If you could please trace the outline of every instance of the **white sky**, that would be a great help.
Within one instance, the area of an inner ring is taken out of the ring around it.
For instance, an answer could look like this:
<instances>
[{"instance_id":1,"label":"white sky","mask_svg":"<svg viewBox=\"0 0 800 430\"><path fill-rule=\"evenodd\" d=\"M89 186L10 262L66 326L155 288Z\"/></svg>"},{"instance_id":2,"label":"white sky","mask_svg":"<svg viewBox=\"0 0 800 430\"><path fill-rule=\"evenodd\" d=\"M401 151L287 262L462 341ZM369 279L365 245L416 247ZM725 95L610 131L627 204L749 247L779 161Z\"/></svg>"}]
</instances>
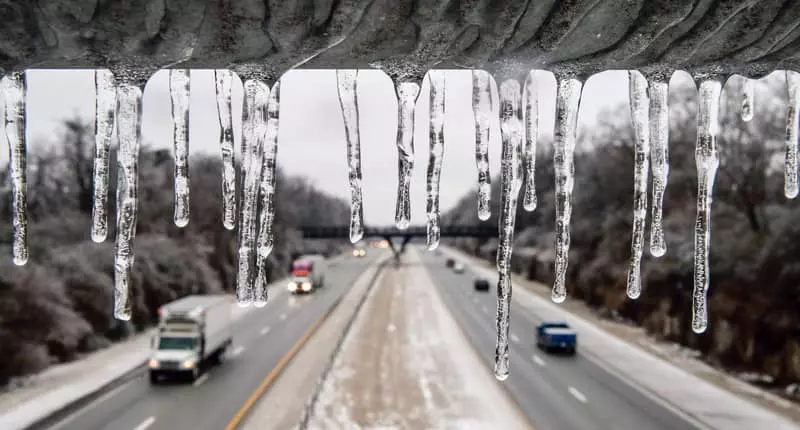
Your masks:
<instances>
[{"instance_id":1,"label":"white sky","mask_svg":"<svg viewBox=\"0 0 800 430\"><path fill-rule=\"evenodd\" d=\"M349 199L344 129L337 94L335 71L291 71L282 78L278 163L288 174L308 176L323 191ZM364 207L365 223L372 225L393 224L397 181L396 134L397 108L391 81L381 71L365 70L359 73L358 88L361 132ZM93 115L94 91L91 70L61 71L38 70L28 72L28 136L31 146L57 141L63 119L77 114L88 119ZM444 165L441 186L440 207L444 211L450 208L467 192L475 187L477 176L474 158L474 126L471 105L471 75L469 71L452 71L447 73ZM214 93L213 71L192 70L190 126L190 149L192 153L203 152L217 154L219 130ZM143 143L156 147L168 147L171 143L171 121L167 71L160 71L150 80L145 91L143 105ZM585 86L578 120L583 127L593 122L602 109L628 102L627 73L623 71L609 71L590 77ZM426 79L421 90L416 117L416 162L412 187L412 220L416 225L425 223L425 176L428 154L428 85ZM552 136L555 100L555 79L549 74L540 74L540 134ZM493 174L499 170L500 142L498 125L495 121L490 143L490 163ZM234 88L234 118L241 117L242 89L239 83ZM235 130L237 146L240 140L240 123ZM1 158L7 160L6 151Z\"/></svg>"}]
</instances>

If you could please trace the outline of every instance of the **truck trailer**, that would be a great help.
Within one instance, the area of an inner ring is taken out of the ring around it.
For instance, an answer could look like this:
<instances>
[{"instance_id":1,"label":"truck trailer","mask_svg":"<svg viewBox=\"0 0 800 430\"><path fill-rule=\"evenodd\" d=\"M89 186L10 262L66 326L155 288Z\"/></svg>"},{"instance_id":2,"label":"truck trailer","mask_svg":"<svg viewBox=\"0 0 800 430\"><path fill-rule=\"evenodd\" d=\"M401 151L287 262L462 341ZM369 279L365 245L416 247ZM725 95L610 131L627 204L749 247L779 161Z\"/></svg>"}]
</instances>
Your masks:
<instances>
[{"instance_id":1,"label":"truck trailer","mask_svg":"<svg viewBox=\"0 0 800 430\"><path fill-rule=\"evenodd\" d=\"M193 382L199 375L204 364L221 362L227 349L232 344L232 324L231 311L234 301L231 295L192 295L164 305L158 310L159 318L157 332L153 337L151 347L152 351L149 363L150 382L156 384L161 376L189 376Z\"/></svg>"}]
</instances>

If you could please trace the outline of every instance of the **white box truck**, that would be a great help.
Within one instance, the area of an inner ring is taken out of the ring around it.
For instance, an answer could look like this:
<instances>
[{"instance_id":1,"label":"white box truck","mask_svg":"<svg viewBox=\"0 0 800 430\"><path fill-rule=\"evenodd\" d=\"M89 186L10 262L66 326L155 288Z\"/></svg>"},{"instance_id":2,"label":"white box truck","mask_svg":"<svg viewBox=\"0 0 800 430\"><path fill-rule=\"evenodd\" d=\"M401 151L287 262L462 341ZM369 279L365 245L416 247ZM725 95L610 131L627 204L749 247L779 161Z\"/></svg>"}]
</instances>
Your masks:
<instances>
[{"instance_id":1,"label":"white box truck","mask_svg":"<svg viewBox=\"0 0 800 430\"><path fill-rule=\"evenodd\" d=\"M157 333L153 336L151 358L149 362L150 382L156 384L161 376L184 375L194 380L199 376L202 365L211 362L221 363L226 350L232 344L232 325L231 310L234 303L233 297L229 295L192 295L164 305L158 310L159 318Z\"/></svg>"}]
</instances>

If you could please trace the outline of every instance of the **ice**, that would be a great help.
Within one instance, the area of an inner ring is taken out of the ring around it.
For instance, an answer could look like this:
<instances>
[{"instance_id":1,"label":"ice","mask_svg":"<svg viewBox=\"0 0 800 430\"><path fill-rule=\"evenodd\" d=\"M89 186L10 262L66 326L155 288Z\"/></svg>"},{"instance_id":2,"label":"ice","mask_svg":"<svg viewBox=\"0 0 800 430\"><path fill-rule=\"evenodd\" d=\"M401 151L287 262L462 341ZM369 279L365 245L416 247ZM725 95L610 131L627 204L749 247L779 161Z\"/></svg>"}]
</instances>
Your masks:
<instances>
[{"instance_id":1,"label":"ice","mask_svg":"<svg viewBox=\"0 0 800 430\"><path fill-rule=\"evenodd\" d=\"M266 137L264 143L261 182L261 205L260 225L257 241L257 273L255 282L254 305L261 308L266 305L268 299L267 282L267 268L268 258L274 247L273 223L275 216L276 167L280 98L280 82L278 81L271 90L267 107L267 114Z\"/></svg>"},{"instance_id":2,"label":"ice","mask_svg":"<svg viewBox=\"0 0 800 430\"><path fill-rule=\"evenodd\" d=\"M134 85L125 84L117 87L117 100L116 111L118 143L119 147L117 157L118 167L117 204L115 260L114 316L122 321L131 319L130 284L131 269L134 263L134 241L136 230L138 206L138 167L141 136L142 102L142 89Z\"/></svg>"},{"instance_id":3,"label":"ice","mask_svg":"<svg viewBox=\"0 0 800 430\"><path fill-rule=\"evenodd\" d=\"M438 247L440 239L439 193L444 143L445 97L445 71L439 70L430 70L428 74L430 86L430 104L429 143L430 147L427 171L427 246L430 251Z\"/></svg>"},{"instance_id":4,"label":"ice","mask_svg":"<svg viewBox=\"0 0 800 430\"><path fill-rule=\"evenodd\" d=\"M786 197L792 199L798 195L798 166L797 162L798 152L798 138L800 138L798 131L800 124L800 73L786 70L786 77L789 100L786 134L785 165L785 181L784 192Z\"/></svg>"},{"instance_id":5,"label":"ice","mask_svg":"<svg viewBox=\"0 0 800 430\"><path fill-rule=\"evenodd\" d=\"M641 282L640 275L647 207L647 192L649 169L650 143L649 128L649 108L648 83L639 71L629 71L629 91L631 115L635 137L634 164L634 201L631 252L627 277L627 296L635 300L641 293Z\"/></svg>"},{"instance_id":6,"label":"ice","mask_svg":"<svg viewBox=\"0 0 800 430\"><path fill-rule=\"evenodd\" d=\"M502 142L501 171L501 210L499 224L499 240L496 264L499 274L497 316L496 322L497 330L497 340L494 373L498 380L505 380L509 373L508 340L510 320L510 306L512 289L510 264L514 238L514 231L518 197L522 182L522 170L523 156L522 151L523 129L521 105L521 90L519 82L510 78L501 83L499 91L500 101L500 126Z\"/></svg>"},{"instance_id":7,"label":"ice","mask_svg":"<svg viewBox=\"0 0 800 430\"><path fill-rule=\"evenodd\" d=\"M9 173L11 181L12 195L12 214L13 236L12 254L14 265L24 265L28 262L29 252L27 244L28 230L27 203L27 146L25 136L25 125L26 117L25 104L27 88L25 71L16 71L8 74L3 80L3 94L5 102L5 134L9 150Z\"/></svg>"},{"instance_id":8,"label":"ice","mask_svg":"<svg viewBox=\"0 0 800 430\"><path fill-rule=\"evenodd\" d=\"M711 212L712 194L715 177L719 164L719 155L717 149L717 137L719 130L718 115L720 106L719 102L722 85L722 81L714 78L706 78L700 82L699 91L698 126L695 156L698 178L697 215L695 226L694 275L692 330L696 333L701 333L706 330L708 317L707 306L707 293L709 285L709 261Z\"/></svg>"},{"instance_id":9,"label":"ice","mask_svg":"<svg viewBox=\"0 0 800 430\"><path fill-rule=\"evenodd\" d=\"M397 136L398 164L398 184L397 201L395 217L395 223L398 229L405 229L409 226L411 217L410 196L410 188L414 164L414 129L415 107L420 89L419 83L414 82L400 82L395 86L398 100L398 127Z\"/></svg>"},{"instance_id":10,"label":"ice","mask_svg":"<svg viewBox=\"0 0 800 430\"><path fill-rule=\"evenodd\" d=\"M357 99L357 84L358 70L351 70L337 70L337 83L339 100L344 121L349 171L349 182L351 198L350 241L354 243L360 241L363 236L363 228L362 181L361 158L359 126L359 115Z\"/></svg>"},{"instance_id":11,"label":"ice","mask_svg":"<svg viewBox=\"0 0 800 430\"><path fill-rule=\"evenodd\" d=\"M189 221L190 204L189 199L188 154L189 99L190 87L190 71L186 69L171 69L169 73L169 88L170 92L173 123L173 142L175 167L174 172L174 193L175 197L174 220L175 225L179 227L185 227Z\"/></svg>"},{"instance_id":12,"label":"ice","mask_svg":"<svg viewBox=\"0 0 800 430\"><path fill-rule=\"evenodd\" d=\"M108 230L107 223L107 209L110 155L110 147L115 117L116 89L113 75L109 70L97 68L94 72L95 92L95 141L93 206L92 217L91 237L94 242L100 243L106 240Z\"/></svg>"},{"instance_id":13,"label":"ice","mask_svg":"<svg viewBox=\"0 0 800 430\"><path fill-rule=\"evenodd\" d=\"M669 136L669 121L668 82L664 79L654 79L649 83L650 99L650 108L649 112L650 128L649 133L651 141L652 185L652 208L650 232L650 254L655 257L660 257L666 254L666 245L663 228L663 201L668 180L669 170L669 158L668 154Z\"/></svg>"},{"instance_id":14,"label":"ice","mask_svg":"<svg viewBox=\"0 0 800 430\"><path fill-rule=\"evenodd\" d=\"M539 110L539 102L537 88L536 71L531 71L525 81L523 103L524 101L525 147L523 161L525 180L523 199L523 208L529 212L535 210L538 204L535 187L535 168L538 134Z\"/></svg>"},{"instance_id":15,"label":"ice","mask_svg":"<svg viewBox=\"0 0 800 430\"><path fill-rule=\"evenodd\" d=\"M575 78L557 76L556 115L554 138L554 156L556 219L555 258L554 265L555 279L552 294L552 300L557 303L563 302L566 298L566 288L565 281L568 264L570 237L570 226L572 195L574 184L574 154L576 142L577 121L583 82Z\"/></svg>"},{"instance_id":16,"label":"ice","mask_svg":"<svg viewBox=\"0 0 800 430\"><path fill-rule=\"evenodd\" d=\"M741 109L741 117L743 121L748 122L752 120L754 116L754 106L755 84L755 80L744 78L742 90L742 97L743 97Z\"/></svg>"},{"instance_id":17,"label":"ice","mask_svg":"<svg viewBox=\"0 0 800 430\"><path fill-rule=\"evenodd\" d=\"M256 245L258 197L262 171L264 143L267 129L266 123L268 98L270 94L269 87L264 83L258 80L247 80L244 84L244 91L242 157L242 168L244 172L241 202L237 281L237 300L240 306L248 306L254 301L254 280L251 272L253 257L253 252Z\"/></svg>"},{"instance_id":18,"label":"ice","mask_svg":"<svg viewBox=\"0 0 800 430\"><path fill-rule=\"evenodd\" d=\"M472 70L472 103L475 125L476 149L476 162L478 174L478 216L480 220L488 220L491 214L490 200L491 188L491 181L488 154L492 116L492 105L491 76L488 72L481 70Z\"/></svg>"},{"instance_id":19,"label":"ice","mask_svg":"<svg viewBox=\"0 0 800 430\"><path fill-rule=\"evenodd\" d=\"M217 107L220 127L220 145L222 160L222 184L223 226L230 231L235 227L236 217L236 176L234 160L234 140L232 110L232 90L233 74L230 70L218 69L215 73L215 86Z\"/></svg>"}]
</instances>

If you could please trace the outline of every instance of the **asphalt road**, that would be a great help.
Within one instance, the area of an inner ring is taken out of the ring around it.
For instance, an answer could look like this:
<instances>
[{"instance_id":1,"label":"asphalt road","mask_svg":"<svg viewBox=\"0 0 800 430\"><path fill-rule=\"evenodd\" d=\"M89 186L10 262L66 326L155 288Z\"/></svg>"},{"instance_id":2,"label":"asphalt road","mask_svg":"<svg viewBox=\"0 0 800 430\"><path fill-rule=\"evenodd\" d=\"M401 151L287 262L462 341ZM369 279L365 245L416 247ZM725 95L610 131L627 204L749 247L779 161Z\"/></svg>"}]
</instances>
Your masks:
<instances>
[{"instance_id":1,"label":"asphalt road","mask_svg":"<svg viewBox=\"0 0 800 430\"><path fill-rule=\"evenodd\" d=\"M335 260L325 273L325 286L311 295L293 296L287 293L285 285L279 284L270 290L271 299L265 308L253 310L235 323L233 344L223 365L209 368L195 383L184 382L163 383L151 387L146 373L104 394L91 403L49 428L63 430L160 430L223 429L271 371L298 340L331 306L376 259L379 252L373 251L363 258L346 257Z\"/></svg>"},{"instance_id":2,"label":"asphalt road","mask_svg":"<svg viewBox=\"0 0 800 430\"><path fill-rule=\"evenodd\" d=\"M524 413L538 430L602 429L627 430L676 430L697 428L680 416L653 400L583 356L580 350L580 333L578 333L578 354L574 357L546 353L537 348L535 339L536 327L541 321L531 309L511 303L510 353L511 375L504 383ZM495 349L496 286L490 278L490 292L475 292L473 283L476 276L467 268L464 273L458 274L445 266L446 256L423 251L423 261L453 316L476 348L482 360L492 369Z\"/></svg>"}]
</instances>

